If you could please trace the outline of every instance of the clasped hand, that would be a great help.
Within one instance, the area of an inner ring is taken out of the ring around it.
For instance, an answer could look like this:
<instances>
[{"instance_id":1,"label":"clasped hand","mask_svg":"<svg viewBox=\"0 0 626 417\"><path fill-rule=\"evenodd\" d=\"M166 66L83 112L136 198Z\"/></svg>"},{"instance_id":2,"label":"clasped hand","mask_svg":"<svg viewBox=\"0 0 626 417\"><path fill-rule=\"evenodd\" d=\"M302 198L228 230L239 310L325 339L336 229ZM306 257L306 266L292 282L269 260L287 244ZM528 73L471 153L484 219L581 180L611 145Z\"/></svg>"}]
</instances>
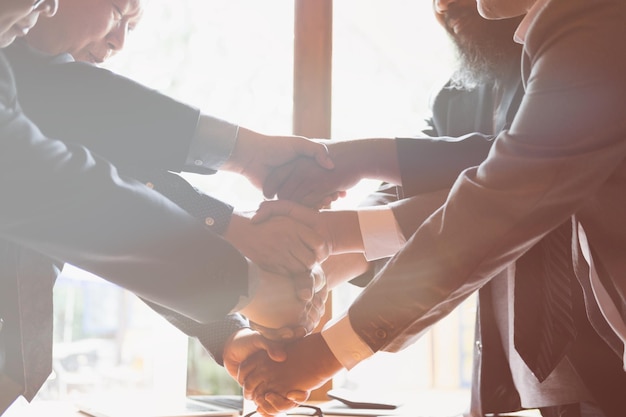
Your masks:
<instances>
[{"instance_id":1,"label":"clasped hand","mask_svg":"<svg viewBox=\"0 0 626 417\"><path fill-rule=\"evenodd\" d=\"M290 276L281 275L259 270L258 285L249 303L242 308L239 312L244 315L269 338L285 339L295 337L301 337L311 332L319 322L325 310L325 304L328 293L324 275L320 267L316 266L311 271Z\"/></svg>"}]
</instances>

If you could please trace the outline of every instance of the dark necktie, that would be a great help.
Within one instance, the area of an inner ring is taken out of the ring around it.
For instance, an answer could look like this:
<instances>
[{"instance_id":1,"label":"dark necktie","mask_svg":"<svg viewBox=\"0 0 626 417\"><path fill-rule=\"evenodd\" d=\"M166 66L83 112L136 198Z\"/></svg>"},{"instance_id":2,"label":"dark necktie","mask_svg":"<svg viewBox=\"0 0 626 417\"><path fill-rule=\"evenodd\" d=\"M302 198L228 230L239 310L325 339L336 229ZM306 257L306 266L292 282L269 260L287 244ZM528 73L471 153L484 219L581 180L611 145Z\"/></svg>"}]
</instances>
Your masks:
<instances>
[{"instance_id":1,"label":"dark necktie","mask_svg":"<svg viewBox=\"0 0 626 417\"><path fill-rule=\"evenodd\" d=\"M524 361L540 382L544 381L565 355L568 347L575 338L577 333L573 318L572 303L572 285L576 285L572 259L572 223L567 221L548 234L517 261L516 268L514 300L514 342L516 349Z\"/></svg>"}]
</instances>

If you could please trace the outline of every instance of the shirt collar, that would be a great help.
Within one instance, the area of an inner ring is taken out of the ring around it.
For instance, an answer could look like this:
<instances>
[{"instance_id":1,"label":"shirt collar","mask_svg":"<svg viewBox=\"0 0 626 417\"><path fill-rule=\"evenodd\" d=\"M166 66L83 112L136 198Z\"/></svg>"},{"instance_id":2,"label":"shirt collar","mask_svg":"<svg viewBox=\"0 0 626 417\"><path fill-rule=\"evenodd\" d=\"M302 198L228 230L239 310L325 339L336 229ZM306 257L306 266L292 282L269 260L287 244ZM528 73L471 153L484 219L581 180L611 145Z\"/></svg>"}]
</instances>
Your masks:
<instances>
[{"instance_id":1,"label":"shirt collar","mask_svg":"<svg viewBox=\"0 0 626 417\"><path fill-rule=\"evenodd\" d=\"M535 21L539 13L546 5L550 0L537 0L533 5L528 11L518 27L514 35L514 39L517 43L524 44L526 37L528 29Z\"/></svg>"}]
</instances>

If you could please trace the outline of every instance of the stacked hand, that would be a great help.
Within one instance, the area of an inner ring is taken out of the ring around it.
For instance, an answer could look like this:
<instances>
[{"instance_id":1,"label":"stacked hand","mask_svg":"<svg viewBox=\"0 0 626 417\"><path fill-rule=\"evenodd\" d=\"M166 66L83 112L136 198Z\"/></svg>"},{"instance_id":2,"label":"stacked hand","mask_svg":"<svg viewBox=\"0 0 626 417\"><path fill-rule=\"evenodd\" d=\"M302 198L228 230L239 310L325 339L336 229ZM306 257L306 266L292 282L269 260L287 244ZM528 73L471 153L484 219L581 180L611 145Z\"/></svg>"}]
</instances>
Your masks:
<instances>
[{"instance_id":1,"label":"stacked hand","mask_svg":"<svg viewBox=\"0 0 626 417\"><path fill-rule=\"evenodd\" d=\"M259 220L255 220L258 212L251 218L241 213L235 213L232 218L224 237L244 254L248 258L263 269L280 274L302 273L311 270L313 266L322 262L329 256L328 238L310 222L305 222L301 219L290 217L279 212L266 214Z\"/></svg>"},{"instance_id":2,"label":"stacked hand","mask_svg":"<svg viewBox=\"0 0 626 417\"><path fill-rule=\"evenodd\" d=\"M258 351L240 363L236 377L238 382L244 389L244 394L246 398L254 400L257 405L258 412L264 415L273 415L294 408L300 403L308 399L311 391L319 387L332 378L341 368L319 333L315 333L288 343L284 347L285 358L277 360L265 351Z\"/></svg>"},{"instance_id":3,"label":"stacked hand","mask_svg":"<svg viewBox=\"0 0 626 417\"><path fill-rule=\"evenodd\" d=\"M239 312L244 315L257 325L259 329L268 329L268 335L282 338L287 337L291 334L286 328L291 329L293 335L300 336L310 333L319 322L324 312L326 298L328 293L323 272L320 267L315 267L312 271L292 276L279 275L260 270L257 288L249 302ZM270 334L269 329L274 329Z\"/></svg>"},{"instance_id":4,"label":"stacked hand","mask_svg":"<svg viewBox=\"0 0 626 417\"><path fill-rule=\"evenodd\" d=\"M232 155L223 165L220 169L238 173L248 178L252 184L261 189L269 174L275 169L299 157L307 159L318 165L323 169L332 169L334 165L328 154L325 144L297 136L268 136L243 128L239 128L237 139Z\"/></svg>"},{"instance_id":5,"label":"stacked hand","mask_svg":"<svg viewBox=\"0 0 626 417\"><path fill-rule=\"evenodd\" d=\"M344 195L346 190L350 189L362 179L359 170L360 164L353 164L357 161L350 161L350 153L344 152L348 148L329 141L327 147L330 156L335 163L334 169L324 169L309 158L300 157L274 169L263 184L263 191L266 198L272 198L276 196L280 199L296 201L306 206L319 208L324 206Z\"/></svg>"}]
</instances>

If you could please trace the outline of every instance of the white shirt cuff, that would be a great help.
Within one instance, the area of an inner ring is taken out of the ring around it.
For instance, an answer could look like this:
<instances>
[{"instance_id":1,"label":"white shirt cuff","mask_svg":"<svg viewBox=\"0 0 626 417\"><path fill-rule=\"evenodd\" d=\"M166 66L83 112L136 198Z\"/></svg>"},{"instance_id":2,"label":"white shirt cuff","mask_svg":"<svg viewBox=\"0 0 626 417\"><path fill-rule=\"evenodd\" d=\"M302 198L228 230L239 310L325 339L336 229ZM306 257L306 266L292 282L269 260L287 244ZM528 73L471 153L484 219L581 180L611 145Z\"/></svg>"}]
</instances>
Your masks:
<instances>
[{"instance_id":1,"label":"white shirt cuff","mask_svg":"<svg viewBox=\"0 0 626 417\"><path fill-rule=\"evenodd\" d=\"M357 211L360 227L364 248L364 255L368 261L389 257L394 255L406 244L406 239L402 233L391 208L385 206L375 207L361 208Z\"/></svg>"},{"instance_id":2,"label":"white shirt cuff","mask_svg":"<svg viewBox=\"0 0 626 417\"><path fill-rule=\"evenodd\" d=\"M341 363L343 367L349 370L362 361L368 358L374 354L372 350L359 336L353 329L346 314L340 317L333 319L326 323L321 332L321 335L337 360Z\"/></svg>"}]
</instances>

